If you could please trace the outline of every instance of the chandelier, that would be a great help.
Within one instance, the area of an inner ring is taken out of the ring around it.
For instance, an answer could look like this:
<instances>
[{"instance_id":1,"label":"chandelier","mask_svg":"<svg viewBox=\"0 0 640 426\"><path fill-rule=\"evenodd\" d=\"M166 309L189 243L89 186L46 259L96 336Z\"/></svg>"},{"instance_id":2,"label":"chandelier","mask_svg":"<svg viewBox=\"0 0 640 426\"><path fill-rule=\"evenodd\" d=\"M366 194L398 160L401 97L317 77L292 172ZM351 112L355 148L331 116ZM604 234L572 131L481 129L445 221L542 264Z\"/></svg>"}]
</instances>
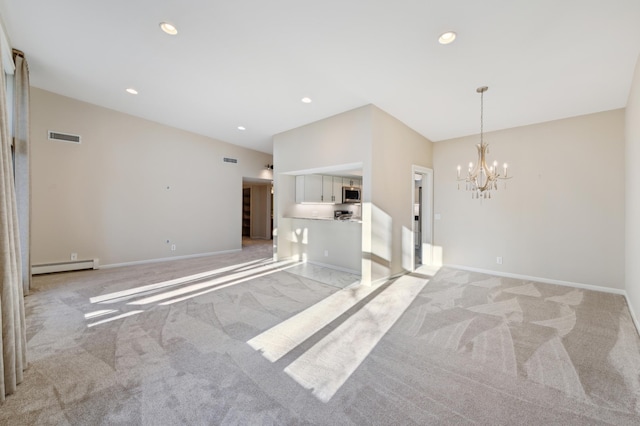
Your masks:
<instances>
[{"instance_id":1,"label":"chandelier","mask_svg":"<svg viewBox=\"0 0 640 426\"><path fill-rule=\"evenodd\" d=\"M478 87L476 91L481 94L481 103L480 120L481 124L480 139L480 143L476 145L478 153L478 160L475 165L471 162L469 163L467 176L461 178L461 166L457 165L457 182L465 181L466 185L465 189L472 192L472 198L491 198L491 190L498 190L497 182L500 180L509 179L508 174L508 167L505 162L503 166L503 174L501 175L498 168L498 162L495 160L492 166L487 166L486 156L489 152L488 145L484 142L483 135L483 100L484 92L488 90L488 86ZM460 183L458 183L458 189L460 189Z\"/></svg>"}]
</instances>

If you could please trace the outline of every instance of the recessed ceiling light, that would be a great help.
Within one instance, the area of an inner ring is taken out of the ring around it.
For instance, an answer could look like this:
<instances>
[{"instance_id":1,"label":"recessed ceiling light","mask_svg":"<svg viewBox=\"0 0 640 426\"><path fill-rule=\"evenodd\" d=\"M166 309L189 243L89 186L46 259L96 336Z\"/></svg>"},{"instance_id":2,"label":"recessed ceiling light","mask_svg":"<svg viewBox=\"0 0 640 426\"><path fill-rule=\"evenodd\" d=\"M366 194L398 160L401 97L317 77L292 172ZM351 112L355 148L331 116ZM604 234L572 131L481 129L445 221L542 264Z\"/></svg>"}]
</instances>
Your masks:
<instances>
[{"instance_id":1,"label":"recessed ceiling light","mask_svg":"<svg viewBox=\"0 0 640 426\"><path fill-rule=\"evenodd\" d=\"M130 94L137 95L138 93L138 91L133 88L127 88L126 91L127 92Z\"/></svg>"},{"instance_id":2,"label":"recessed ceiling light","mask_svg":"<svg viewBox=\"0 0 640 426\"><path fill-rule=\"evenodd\" d=\"M304 103L310 103L313 101L308 97L304 97L300 100Z\"/></svg>"},{"instance_id":3,"label":"recessed ceiling light","mask_svg":"<svg viewBox=\"0 0 640 426\"><path fill-rule=\"evenodd\" d=\"M237 129L242 131L247 129L243 126L238 126Z\"/></svg>"},{"instance_id":4,"label":"recessed ceiling light","mask_svg":"<svg viewBox=\"0 0 640 426\"><path fill-rule=\"evenodd\" d=\"M162 22L161 24L160 22L160 28L166 33L170 35L175 35L179 32L178 31L176 27L170 23L166 22Z\"/></svg>"},{"instance_id":5,"label":"recessed ceiling light","mask_svg":"<svg viewBox=\"0 0 640 426\"><path fill-rule=\"evenodd\" d=\"M455 39L456 37L456 33L452 31L449 31L442 34L441 34L438 40L440 44L448 44L452 43Z\"/></svg>"}]
</instances>

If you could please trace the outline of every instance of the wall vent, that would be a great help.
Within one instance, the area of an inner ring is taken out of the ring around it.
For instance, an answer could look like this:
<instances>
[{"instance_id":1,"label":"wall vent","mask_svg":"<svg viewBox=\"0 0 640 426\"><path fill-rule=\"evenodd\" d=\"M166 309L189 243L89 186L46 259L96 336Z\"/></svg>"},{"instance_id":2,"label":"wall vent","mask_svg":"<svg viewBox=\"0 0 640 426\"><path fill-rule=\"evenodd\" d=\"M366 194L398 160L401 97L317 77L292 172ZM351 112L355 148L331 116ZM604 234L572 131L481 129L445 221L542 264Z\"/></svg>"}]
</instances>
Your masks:
<instances>
[{"instance_id":1,"label":"wall vent","mask_svg":"<svg viewBox=\"0 0 640 426\"><path fill-rule=\"evenodd\" d=\"M65 133L52 131L48 131L48 139L51 140L62 141L66 142L77 143L77 144L81 143L81 137L82 136Z\"/></svg>"},{"instance_id":2,"label":"wall vent","mask_svg":"<svg viewBox=\"0 0 640 426\"><path fill-rule=\"evenodd\" d=\"M229 163L238 163L238 160L234 158L232 158L224 157L223 160L224 162Z\"/></svg>"}]
</instances>

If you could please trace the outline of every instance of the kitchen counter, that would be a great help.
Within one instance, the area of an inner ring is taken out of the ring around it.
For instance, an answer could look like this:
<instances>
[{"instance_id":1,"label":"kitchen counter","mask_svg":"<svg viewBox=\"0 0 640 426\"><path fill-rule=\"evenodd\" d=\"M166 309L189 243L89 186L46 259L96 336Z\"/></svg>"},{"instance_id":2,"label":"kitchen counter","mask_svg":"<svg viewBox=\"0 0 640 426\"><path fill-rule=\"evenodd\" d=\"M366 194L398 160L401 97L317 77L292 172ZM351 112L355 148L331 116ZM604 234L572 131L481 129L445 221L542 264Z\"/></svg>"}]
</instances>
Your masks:
<instances>
[{"instance_id":1,"label":"kitchen counter","mask_svg":"<svg viewBox=\"0 0 640 426\"><path fill-rule=\"evenodd\" d=\"M290 219L313 220L318 221L339 222L358 223L362 224L362 219L360 218L340 219L336 219L329 217L307 217L291 216L289 217L285 217L286 219Z\"/></svg>"},{"instance_id":2,"label":"kitchen counter","mask_svg":"<svg viewBox=\"0 0 640 426\"><path fill-rule=\"evenodd\" d=\"M359 274L361 273L362 259L362 219L337 220L329 217L290 217L283 217L283 229L288 230L279 236L289 241L292 255L298 259Z\"/></svg>"}]
</instances>

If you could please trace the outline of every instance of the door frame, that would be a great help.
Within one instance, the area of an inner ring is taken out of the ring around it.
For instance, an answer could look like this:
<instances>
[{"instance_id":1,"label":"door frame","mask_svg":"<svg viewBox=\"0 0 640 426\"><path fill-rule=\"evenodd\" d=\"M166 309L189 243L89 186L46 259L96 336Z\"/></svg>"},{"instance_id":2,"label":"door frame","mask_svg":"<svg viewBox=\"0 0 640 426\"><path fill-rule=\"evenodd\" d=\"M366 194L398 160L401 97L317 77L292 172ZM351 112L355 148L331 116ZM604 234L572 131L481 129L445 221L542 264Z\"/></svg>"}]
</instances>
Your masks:
<instances>
[{"instance_id":1,"label":"door frame","mask_svg":"<svg viewBox=\"0 0 640 426\"><path fill-rule=\"evenodd\" d=\"M412 248L414 252L411 257L411 270L416 271L415 241L413 239L415 235L416 227L414 215L414 207L416 203L415 179L415 175L419 174L423 176L422 195L422 204L421 209L422 215L421 220L422 230L421 234L422 254L422 265L433 265L433 175L433 169L416 165L412 165L411 172L411 205L412 241Z\"/></svg>"},{"instance_id":2,"label":"door frame","mask_svg":"<svg viewBox=\"0 0 640 426\"><path fill-rule=\"evenodd\" d=\"M263 239L267 240L272 238L273 229L272 216L272 208L273 198L271 190L273 187L273 181L265 179L247 178L243 178L242 185L243 189L247 188L251 189L250 225L249 238L256 239ZM257 211L254 207L254 201L258 196L264 204L264 212L262 208L259 215L256 215ZM256 235L254 232L254 227L257 222L262 222L265 229L264 235Z\"/></svg>"}]
</instances>

